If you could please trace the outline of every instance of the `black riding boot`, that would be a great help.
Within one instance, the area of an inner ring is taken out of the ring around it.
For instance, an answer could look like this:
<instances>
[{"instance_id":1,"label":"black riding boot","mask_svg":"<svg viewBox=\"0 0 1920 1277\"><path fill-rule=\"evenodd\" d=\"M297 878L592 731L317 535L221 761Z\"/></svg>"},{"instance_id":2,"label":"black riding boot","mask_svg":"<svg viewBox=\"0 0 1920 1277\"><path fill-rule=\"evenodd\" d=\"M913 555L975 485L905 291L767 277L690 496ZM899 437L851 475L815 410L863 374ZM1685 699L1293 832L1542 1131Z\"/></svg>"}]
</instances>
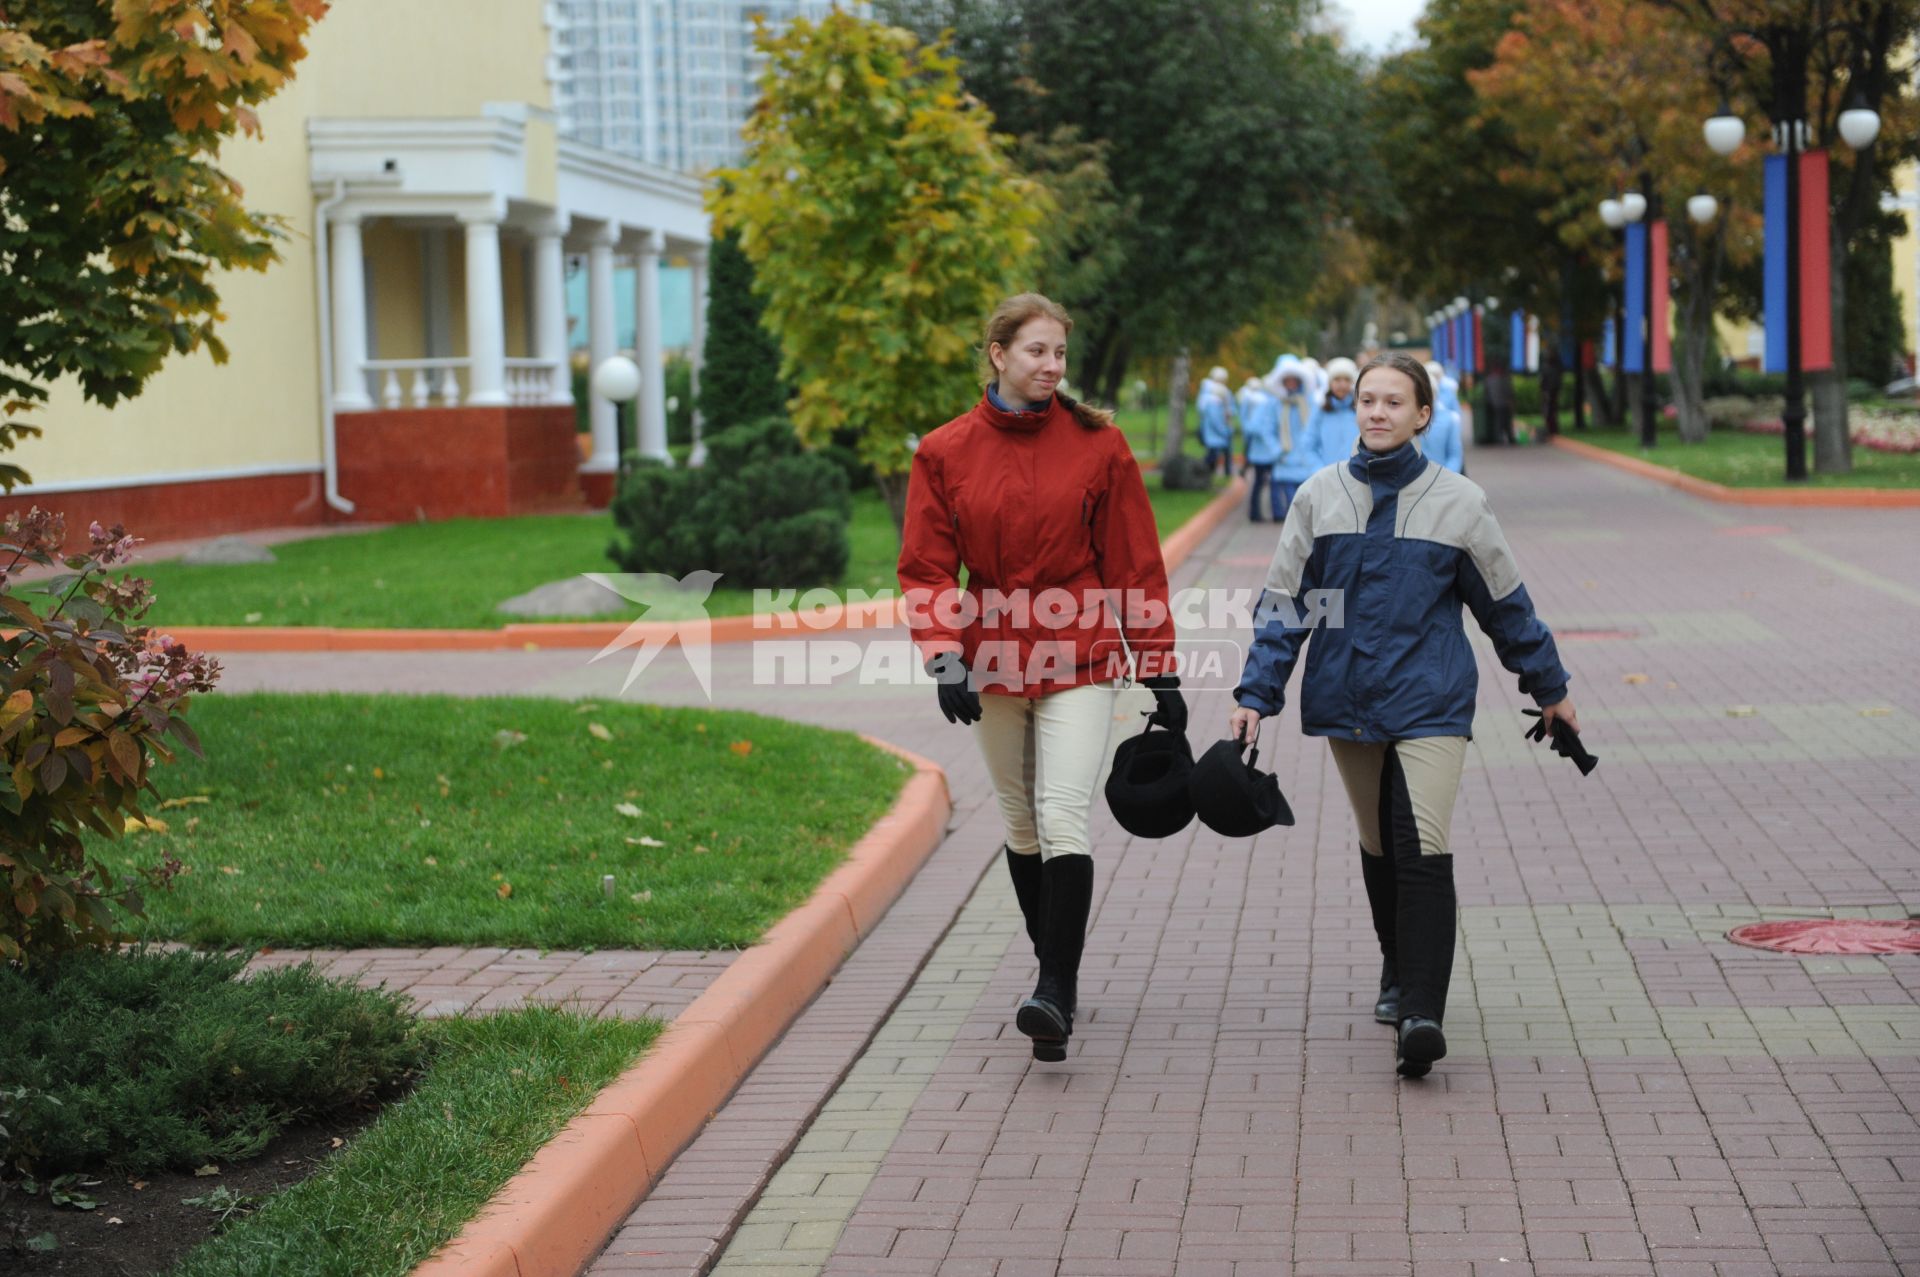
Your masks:
<instances>
[{"instance_id":1,"label":"black riding boot","mask_svg":"<svg viewBox=\"0 0 1920 1277\"><path fill-rule=\"evenodd\" d=\"M1077 998L1077 979L1090 909L1093 879L1093 861L1089 855L1071 854L1052 857L1041 867L1044 886L1044 928L1041 936L1039 977L1034 994L1021 1005L1016 1016L1016 1027L1033 1040L1033 1057L1038 1060L1056 1062L1065 1059L1065 1043L1070 1035Z\"/></svg>"},{"instance_id":2,"label":"black riding boot","mask_svg":"<svg viewBox=\"0 0 1920 1277\"><path fill-rule=\"evenodd\" d=\"M1373 1014L1377 1022L1397 1025L1401 995L1396 964L1397 901L1398 895L1395 865L1387 856L1368 854L1363 847L1361 855L1363 880L1368 898L1373 926L1383 957L1383 963L1379 991Z\"/></svg>"},{"instance_id":3,"label":"black riding boot","mask_svg":"<svg viewBox=\"0 0 1920 1277\"><path fill-rule=\"evenodd\" d=\"M1016 896L1036 959L1040 956L1044 922L1042 856L1037 852L1025 855L1016 853L1007 845L1003 849Z\"/></svg>"},{"instance_id":4,"label":"black riding boot","mask_svg":"<svg viewBox=\"0 0 1920 1277\"><path fill-rule=\"evenodd\" d=\"M1426 1075L1432 1063L1446 1055L1445 1039L1441 1029L1454 954L1456 927L1456 902L1452 855L1416 855L1398 861L1398 965L1401 982L1398 1072L1411 1078Z\"/></svg>"}]
</instances>

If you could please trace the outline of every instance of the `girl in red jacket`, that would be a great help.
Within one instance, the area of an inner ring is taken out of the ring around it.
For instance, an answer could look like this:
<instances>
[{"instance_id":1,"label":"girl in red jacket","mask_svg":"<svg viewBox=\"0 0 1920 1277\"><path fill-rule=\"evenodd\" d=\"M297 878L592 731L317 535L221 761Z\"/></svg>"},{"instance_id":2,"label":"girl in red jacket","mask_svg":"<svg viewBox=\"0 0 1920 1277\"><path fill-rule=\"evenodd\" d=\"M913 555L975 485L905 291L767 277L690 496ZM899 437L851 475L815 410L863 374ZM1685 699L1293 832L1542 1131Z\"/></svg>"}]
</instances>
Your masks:
<instances>
[{"instance_id":1,"label":"girl in red jacket","mask_svg":"<svg viewBox=\"0 0 1920 1277\"><path fill-rule=\"evenodd\" d=\"M1032 1039L1035 1059L1061 1061L1075 1014L1077 979L1094 882L1088 816L1104 770L1117 687L1130 673L1156 694L1154 721L1183 732L1187 713L1174 668L1174 629L1154 516L1130 447L1108 413L1058 394L1072 321L1060 305L1030 292L1003 301L986 324L984 347L988 383L979 404L922 439L912 465L898 572L911 625L948 721L978 726L978 738L1006 825L1005 857L1040 969L1034 994L1019 1007L1015 1025Z\"/></svg>"}]
</instances>

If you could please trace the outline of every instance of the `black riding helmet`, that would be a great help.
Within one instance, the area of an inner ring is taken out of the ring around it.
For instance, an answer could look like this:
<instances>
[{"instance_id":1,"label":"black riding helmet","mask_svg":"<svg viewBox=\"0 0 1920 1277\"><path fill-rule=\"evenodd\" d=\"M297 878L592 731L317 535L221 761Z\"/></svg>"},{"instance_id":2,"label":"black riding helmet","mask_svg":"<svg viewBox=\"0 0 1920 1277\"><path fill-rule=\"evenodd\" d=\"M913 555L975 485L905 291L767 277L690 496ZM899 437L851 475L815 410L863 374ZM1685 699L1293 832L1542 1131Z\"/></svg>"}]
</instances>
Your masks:
<instances>
[{"instance_id":1,"label":"black riding helmet","mask_svg":"<svg viewBox=\"0 0 1920 1277\"><path fill-rule=\"evenodd\" d=\"M1275 826L1292 826L1295 820L1273 774L1256 770L1257 748L1243 761L1241 757L1242 742L1224 738L1209 747L1192 769L1188 784L1192 808L1209 828L1227 837L1249 837Z\"/></svg>"},{"instance_id":2,"label":"black riding helmet","mask_svg":"<svg viewBox=\"0 0 1920 1277\"><path fill-rule=\"evenodd\" d=\"M1105 788L1106 800L1118 823L1132 835L1147 838L1165 838L1181 831L1192 821L1195 811L1188 784L1194 765L1190 745L1184 734L1156 729L1151 721L1140 734L1124 740L1116 750Z\"/></svg>"}]
</instances>

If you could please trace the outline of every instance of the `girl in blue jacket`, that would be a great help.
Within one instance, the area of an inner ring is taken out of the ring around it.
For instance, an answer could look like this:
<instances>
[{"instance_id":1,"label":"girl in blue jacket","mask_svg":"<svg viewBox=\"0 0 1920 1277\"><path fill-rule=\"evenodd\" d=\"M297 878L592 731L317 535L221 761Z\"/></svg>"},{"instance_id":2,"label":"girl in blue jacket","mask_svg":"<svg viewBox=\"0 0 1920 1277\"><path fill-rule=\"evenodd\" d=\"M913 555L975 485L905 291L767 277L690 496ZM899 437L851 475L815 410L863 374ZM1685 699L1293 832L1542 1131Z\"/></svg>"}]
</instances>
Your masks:
<instances>
[{"instance_id":1,"label":"girl in blue jacket","mask_svg":"<svg viewBox=\"0 0 1920 1277\"><path fill-rule=\"evenodd\" d=\"M1429 458L1457 474L1465 474L1460 411L1456 392L1450 401L1445 387L1443 367L1437 362L1430 361L1424 366L1434 387L1436 403L1432 422L1424 438L1423 451Z\"/></svg>"},{"instance_id":2,"label":"girl in blue jacket","mask_svg":"<svg viewBox=\"0 0 1920 1277\"><path fill-rule=\"evenodd\" d=\"M1229 375L1226 368L1215 366L1202 383L1196 396L1199 416L1199 433L1206 452L1205 460L1210 478L1216 471L1224 476L1230 476L1233 432L1233 419L1241 416L1229 386Z\"/></svg>"},{"instance_id":3,"label":"girl in blue jacket","mask_svg":"<svg viewBox=\"0 0 1920 1277\"><path fill-rule=\"evenodd\" d=\"M1433 390L1424 368L1408 355L1392 353L1370 361L1355 381L1361 447L1342 464L1320 470L1301 486L1270 567L1256 635L1237 690L1230 735L1251 744L1262 719L1277 714L1302 645L1311 637L1301 693L1302 731L1328 738L1359 828L1363 877L1384 962L1375 1019L1397 1025L1398 1072L1421 1077L1447 1052L1441 1025L1453 959L1456 904L1448 831L1471 730L1477 687L1476 661L1460 619L1463 604L1492 640L1501 661L1539 706L1549 731L1558 719L1579 730L1553 637L1535 613L1509 547L1480 488L1423 456L1413 441L1433 419Z\"/></svg>"},{"instance_id":4,"label":"girl in blue jacket","mask_svg":"<svg viewBox=\"0 0 1920 1277\"><path fill-rule=\"evenodd\" d=\"M1251 522L1262 522L1261 508L1263 496L1271 490L1272 467L1281 457L1280 401L1263 385L1256 385L1248 390L1242 415L1246 468L1251 471L1248 516ZM1277 522L1283 515L1276 507L1273 515Z\"/></svg>"},{"instance_id":5,"label":"girl in blue jacket","mask_svg":"<svg viewBox=\"0 0 1920 1277\"><path fill-rule=\"evenodd\" d=\"M1329 361L1325 369L1328 379L1327 391L1317 405L1307 432L1307 445L1316 459L1316 468L1345 462L1353 453L1358 443L1359 431L1352 397L1357 369L1352 359L1341 357Z\"/></svg>"},{"instance_id":6,"label":"girl in blue jacket","mask_svg":"<svg viewBox=\"0 0 1920 1277\"><path fill-rule=\"evenodd\" d=\"M1308 371L1293 355L1283 355L1277 363L1273 375L1279 403L1279 454L1271 472L1272 507L1276 522L1284 520L1299 486L1318 468L1319 462L1308 440L1308 428L1314 412L1307 389Z\"/></svg>"}]
</instances>

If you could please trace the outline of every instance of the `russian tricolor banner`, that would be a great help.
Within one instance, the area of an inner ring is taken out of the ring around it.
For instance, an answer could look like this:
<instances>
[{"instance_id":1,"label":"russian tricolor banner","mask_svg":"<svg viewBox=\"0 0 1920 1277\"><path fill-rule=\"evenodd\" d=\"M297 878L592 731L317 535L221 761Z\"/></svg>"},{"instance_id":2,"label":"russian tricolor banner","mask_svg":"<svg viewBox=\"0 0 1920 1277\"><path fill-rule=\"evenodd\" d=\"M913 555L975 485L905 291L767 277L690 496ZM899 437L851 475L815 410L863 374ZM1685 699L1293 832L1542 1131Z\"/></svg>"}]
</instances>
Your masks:
<instances>
[{"instance_id":1,"label":"russian tricolor banner","mask_svg":"<svg viewBox=\"0 0 1920 1277\"><path fill-rule=\"evenodd\" d=\"M1827 153L1822 149L1799 155L1800 327L1802 369L1810 373L1832 369L1832 330ZM1764 371L1784 372L1787 364L1787 156L1771 155L1764 160Z\"/></svg>"}]
</instances>

